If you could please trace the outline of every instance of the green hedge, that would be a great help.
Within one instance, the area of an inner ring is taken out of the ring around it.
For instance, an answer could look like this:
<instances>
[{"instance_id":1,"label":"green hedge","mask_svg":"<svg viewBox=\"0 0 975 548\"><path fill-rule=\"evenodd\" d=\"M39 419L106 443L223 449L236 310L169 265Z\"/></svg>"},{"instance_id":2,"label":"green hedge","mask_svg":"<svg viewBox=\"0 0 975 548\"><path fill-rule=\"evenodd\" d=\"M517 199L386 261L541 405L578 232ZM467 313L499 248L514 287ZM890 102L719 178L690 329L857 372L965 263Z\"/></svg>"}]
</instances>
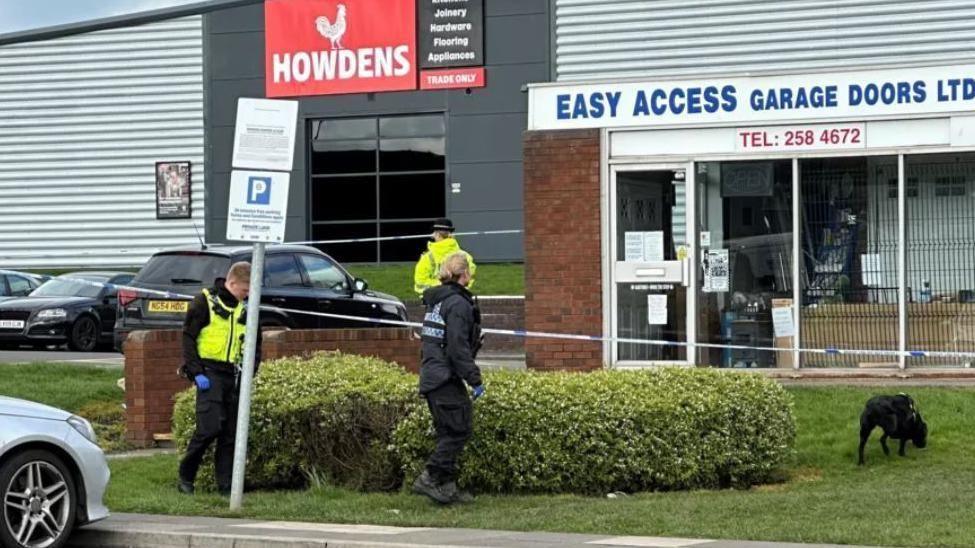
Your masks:
<instances>
[{"instance_id":1,"label":"green hedge","mask_svg":"<svg viewBox=\"0 0 975 548\"><path fill-rule=\"evenodd\" d=\"M744 486L766 481L790 453L795 434L791 398L776 382L754 375L728 373L707 369L668 369L636 371L602 371L588 374L499 372L487 376L488 395L475 403L475 434L465 451L460 483L481 492L567 492L587 494ZM408 478L417 473L432 448L428 409L418 406L395 433L395 447Z\"/></svg>"},{"instance_id":2,"label":"green hedge","mask_svg":"<svg viewBox=\"0 0 975 548\"><path fill-rule=\"evenodd\" d=\"M700 488L741 487L767 481L790 454L795 435L791 398L776 382L754 375L703 369L667 369L634 371L603 371L586 374L497 371L485 374L488 394L475 404L475 433L463 456L460 483L481 492L566 492L588 494ZM264 365L255 387L248 465L249 487L294 487L306 485L310 474L336 485L368 490L397 488L420 471L434 444L428 408L416 394L416 377L379 360L332 353L305 359L284 359ZM193 390L179 396L173 425L179 448L184 448L193 427ZM202 470L212 483L212 466L208 460Z\"/></svg>"},{"instance_id":3,"label":"green hedge","mask_svg":"<svg viewBox=\"0 0 975 548\"><path fill-rule=\"evenodd\" d=\"M254 385L246 476L248 487L260 488L304 486L311 476L335 485L364 490L394 489L402 482L401 469L389 447L392 431L417 402L415 377L397 366L377 359L331 352L317 354L308 358L287 358L263 364ZM195 426L195 388L178 394L174 414L174 433L179 451L184 451ZM212 460L208 457L201 468L201 485L213 487Z\"/></svg>"}]
</instances>

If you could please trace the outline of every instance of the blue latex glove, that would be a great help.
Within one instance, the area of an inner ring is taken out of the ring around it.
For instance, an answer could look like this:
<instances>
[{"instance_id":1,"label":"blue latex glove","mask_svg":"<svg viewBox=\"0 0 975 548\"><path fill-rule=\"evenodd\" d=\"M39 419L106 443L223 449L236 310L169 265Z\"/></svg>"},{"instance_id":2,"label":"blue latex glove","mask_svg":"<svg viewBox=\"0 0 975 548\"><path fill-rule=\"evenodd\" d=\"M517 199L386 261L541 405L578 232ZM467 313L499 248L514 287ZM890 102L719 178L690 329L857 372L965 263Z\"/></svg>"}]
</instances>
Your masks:
<instances>
[{"instance_id":1,"label":"blue latex glove","mask_svg":"<svg viewBox=\"0 0 975 548\"><path fill-rule=\"evenodd\" d=\"M483 384L478 386L473 389L473 400L476 400L485 394L485 387Z\"/></svg>"},{"instance_id":2,"label":"blue latex glove","mask_svg":"<svg viewBox=\"0 0 975 548\"><path fill-rule=\"evenodd\" d=\"M198 388L202 391L206 391L210 389L210 381L204 374L200 374L195 376L194 380Z\"/></svg>"}]
</instances>

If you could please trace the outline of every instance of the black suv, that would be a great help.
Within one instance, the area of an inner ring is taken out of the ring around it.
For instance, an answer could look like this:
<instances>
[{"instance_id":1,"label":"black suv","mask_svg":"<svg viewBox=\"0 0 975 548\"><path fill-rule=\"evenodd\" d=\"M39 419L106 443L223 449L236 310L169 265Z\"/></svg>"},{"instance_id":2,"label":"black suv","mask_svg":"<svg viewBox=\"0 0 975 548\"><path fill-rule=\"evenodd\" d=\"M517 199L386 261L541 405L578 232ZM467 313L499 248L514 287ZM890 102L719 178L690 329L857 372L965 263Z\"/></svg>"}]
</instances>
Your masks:
<instances>
[{"instance_id":1,"label":"black suv","mask_svg":"<svg viewBox=\"0 0 975 548\"><path fill-rule=\"evenodd\" d=\"M259 323L264 327L276 326L294 329L357 327L376 327L382 324L285 312L281 309L303 310L378 319L407 320L405 305L397 297L369 290L365 281L351 276L341 265L316 248L296 245L271 245L266 250L261 305L278 308L263 308ZM212 286L216 278L223 278L234 262L251 260L252 247L248 246L211 246L204 249L179 249L160 252L152 256L129 286L192 296L199 294L203 288ZM130 331L181 328L190 300L136 292L123 289L118 293L118 318L115 325L115 347L119 349Z\"/></svg>"}]
</instances>

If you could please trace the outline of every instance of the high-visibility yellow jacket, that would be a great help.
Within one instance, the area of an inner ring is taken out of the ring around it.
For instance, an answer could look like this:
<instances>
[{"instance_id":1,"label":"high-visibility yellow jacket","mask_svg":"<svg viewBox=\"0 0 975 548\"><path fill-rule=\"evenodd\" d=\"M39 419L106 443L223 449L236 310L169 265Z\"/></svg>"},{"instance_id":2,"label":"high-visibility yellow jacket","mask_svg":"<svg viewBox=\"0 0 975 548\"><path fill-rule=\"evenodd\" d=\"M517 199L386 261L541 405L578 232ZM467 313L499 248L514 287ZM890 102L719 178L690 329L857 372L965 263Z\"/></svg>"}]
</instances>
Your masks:
<instances>
[{"instance_id":1,"label":"high-visibility yellow jacket","mask_svg":"<svg viewBox=\"0 0 975 548\"><path fill-rule=\"evenodd\" d=\"M200 332L197 338L197 351L201 359L233 364L239 363L242 353L245 328L244 318L245 306L244 302L238 302L237 307L229 307L223 303L217 295L211 293L207 288L202 291L207 299L210 316L209 322Z\"/></svg>"},{"instance_id":2,"label":"high-visibility yellow jacket","mask_svg":"<svg viewBox=\"0 0 975 548\"><path fill-rule=\"evenodd\" d=\"M467 288L473 287L476 268L473 258L470 254L461 249L456 239L452 238L446 238L438 242L428 242L428 250L422 254L415 267L414 274L414 291L421 296L426 289L440 285L438 274L441 264L446 257L457 252L464 252L467 256L470 269L471 281Z\"/></svg>"}]
</instances>

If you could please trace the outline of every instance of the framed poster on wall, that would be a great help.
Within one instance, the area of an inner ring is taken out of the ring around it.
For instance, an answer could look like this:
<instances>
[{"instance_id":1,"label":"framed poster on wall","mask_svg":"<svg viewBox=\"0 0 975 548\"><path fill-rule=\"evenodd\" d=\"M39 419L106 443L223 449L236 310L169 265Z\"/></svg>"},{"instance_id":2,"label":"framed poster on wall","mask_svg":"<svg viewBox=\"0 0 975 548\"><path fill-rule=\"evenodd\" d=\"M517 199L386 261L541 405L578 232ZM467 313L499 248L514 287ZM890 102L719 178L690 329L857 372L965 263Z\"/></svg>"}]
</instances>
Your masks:
<instances>
[{"instance_id":1,"label":"framed poster on wall","mask_svg":"<svg viewBox=\"0 0 975 548\"><path fill-rule=\"evenodd\" d=\"M155 169L156 215L157 219L178 219L191 218L191 161L179 161L177 162L156 162Z\"/></svg>"}]
</instances>

